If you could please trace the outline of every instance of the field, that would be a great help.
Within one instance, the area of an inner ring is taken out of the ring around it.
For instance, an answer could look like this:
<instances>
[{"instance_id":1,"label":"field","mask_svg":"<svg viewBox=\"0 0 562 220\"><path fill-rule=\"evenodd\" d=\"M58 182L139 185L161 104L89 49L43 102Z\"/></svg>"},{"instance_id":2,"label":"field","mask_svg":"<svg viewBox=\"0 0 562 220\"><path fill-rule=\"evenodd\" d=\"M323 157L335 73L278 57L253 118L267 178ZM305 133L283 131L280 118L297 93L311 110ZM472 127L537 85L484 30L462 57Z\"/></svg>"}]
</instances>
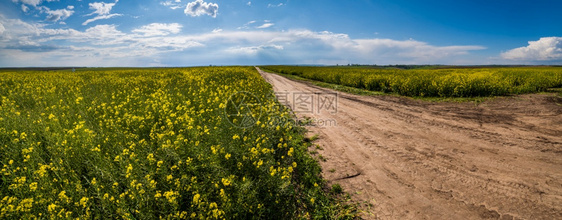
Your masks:
<instances>
[{"instance_id":1,"label":"field","mask_svg":"<svg viewBox=\"0 0 562 220\"><path fill-rule=\"evenodd\" d=\"M303 129L291 122L290 112L276 101L270 87L252 67L210 67L204 68L146 69L90 69L50 71L0 71L0 219L56 218L153 219L164 218L173 219L272 218L347 217L350 209L337 203L325 189L318 164L307 152L308 143L304 140ZM250 99L254 101L253 105L239 105Z\"/></svg>"},{"instance_id":2,"label":"field","mask_svg":"<svg viewBox=\"0 0 562 220\"><path fill-rule=\"evenodd\" d=\"M398 69L393 69L350 67L310 67L288 66L266 66L262 69L280 73L294 75L308 79L334 84L375 91L414 97L481 97L542 92L550 88L562 86L562 67L520 67L498 68L457 68L435 69L412 69L408 70Z\"/></svg>"}]
</instances>

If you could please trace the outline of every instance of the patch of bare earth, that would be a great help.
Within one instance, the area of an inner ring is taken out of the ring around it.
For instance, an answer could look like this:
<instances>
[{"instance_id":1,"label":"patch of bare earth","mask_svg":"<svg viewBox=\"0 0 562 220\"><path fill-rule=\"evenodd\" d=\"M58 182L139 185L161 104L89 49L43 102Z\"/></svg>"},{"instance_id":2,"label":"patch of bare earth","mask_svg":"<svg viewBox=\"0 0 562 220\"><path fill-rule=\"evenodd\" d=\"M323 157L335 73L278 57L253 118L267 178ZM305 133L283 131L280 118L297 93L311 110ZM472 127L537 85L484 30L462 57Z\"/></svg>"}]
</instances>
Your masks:
<instances>
[{"instance_id":1,"label":"patch of bare earth","mask_svg":"<svg viewBox=\"0 0 562 220\"><path fill-rule=\"evenodd\" d=\"M315 110L311 112L295 112L299 118L309 117L319 121L308 128L311 133L319 135L318 143L322 148L321 153L326 160L320 162L323 168L323 176L332 184L338 183L360 203L365 212L362 217L372 219L562 219L562 100L554 95L538 94L499 98L476 105L471 103L431 103L404 98L387 96L359 96L338 92L337 112ZM273 87L276 92L283 93L290 106L295 107L295 94L331 94L335 91L288 79L278 75L259 71ZM313 105L317 107L321 100L317 100Z\"/></svg>"}]
</instances>

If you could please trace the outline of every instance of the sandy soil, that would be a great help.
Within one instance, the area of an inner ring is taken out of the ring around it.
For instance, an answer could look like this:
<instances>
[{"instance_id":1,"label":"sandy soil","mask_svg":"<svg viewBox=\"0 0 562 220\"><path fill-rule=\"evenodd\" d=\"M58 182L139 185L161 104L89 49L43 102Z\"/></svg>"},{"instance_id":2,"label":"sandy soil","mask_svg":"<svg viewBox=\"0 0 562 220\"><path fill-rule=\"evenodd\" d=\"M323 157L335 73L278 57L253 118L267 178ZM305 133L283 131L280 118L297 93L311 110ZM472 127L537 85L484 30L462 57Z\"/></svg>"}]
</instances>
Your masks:
<instances>
[{"instance_id":1,"label":"sandy soil","mask_svg":"<svg viewBox=\"0 0 562 220\"><path fill-rule=\"evenodd\" d=\"M327 107L325 96L335 91L287 79L278 75L259 71L263 76L293 109L299 118L310 118L318 120L307 129L320 137L316 142L323 148L319 152L327 161L321 161L324 177L332 184L338 183L357 201L361 203L364 211L363 218L371 219L562 219L562 98L547 94L536 94L499 98L476 105L472 103L432 103L392 96L360 96L337 92L337 112ZM301 94L312 94L314 108L312 113L304 109Z\"/></svg>"}]
</instances>

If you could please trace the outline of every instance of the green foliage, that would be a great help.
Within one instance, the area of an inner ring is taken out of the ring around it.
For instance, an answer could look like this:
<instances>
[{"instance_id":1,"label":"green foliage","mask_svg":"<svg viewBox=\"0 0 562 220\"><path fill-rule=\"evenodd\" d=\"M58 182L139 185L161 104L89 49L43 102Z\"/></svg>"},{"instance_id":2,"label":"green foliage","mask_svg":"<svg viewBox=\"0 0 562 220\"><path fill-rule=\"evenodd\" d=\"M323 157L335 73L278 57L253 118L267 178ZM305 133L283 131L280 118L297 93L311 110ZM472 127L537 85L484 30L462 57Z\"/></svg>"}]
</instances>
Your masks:
<instances>
[{"instance_id":1,"label":"green foliage","mask_svg":"<svg viewBox=\"0 0 562 220\"><path fill-rule=\"evenodd\" d=\"M562 68L558 67L477 68L451 69L414 69L410 70L394 69L378 69L335 67L309 67L287 66L266 66L261 69L280 73L293 75L313 80L368 90L414 97L481 97L540 92L545 91L549 88L562 86Z\"/></svg>"},{"instance_id":2,"label":"green foliage","mask_svg":"<svg viewBox=\"0 0 562 220\"><path fill-rule=\"evenodd\" d=\"M337 194L341 194L343 191L343 187L342 189L341 185L337 184L333 184L332 187L331 191L333 192L331 193Z\"/></svg>"}]
</instances>

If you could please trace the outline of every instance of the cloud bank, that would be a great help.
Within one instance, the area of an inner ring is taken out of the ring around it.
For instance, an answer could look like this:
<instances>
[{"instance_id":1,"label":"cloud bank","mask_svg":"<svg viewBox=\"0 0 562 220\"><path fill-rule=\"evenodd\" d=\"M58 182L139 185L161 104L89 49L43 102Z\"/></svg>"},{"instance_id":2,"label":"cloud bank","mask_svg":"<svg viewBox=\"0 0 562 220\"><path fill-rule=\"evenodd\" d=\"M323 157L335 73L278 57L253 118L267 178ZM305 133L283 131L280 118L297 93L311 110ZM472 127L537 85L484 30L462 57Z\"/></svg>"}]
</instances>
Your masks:
<instances>
[{"instance_id":1,"label":"cloud bank","mask_svg":"<svg viewBox=\"0 0 562 220\"><path fill-rule=\"evenodd\" d=\"M485 49L485 47L474 45L435 46L425 42L413 40L398 40L377 38L355 39L345 34L328 32L317 32L305 29L280 31L266 31L262 29L210 31L206 33L194 34L182 34L182 25L175 23L154 23L134 28L129 32L125 32L115 25L97 25L82 31L66 28L56 29L40 23L28 23L18 19L7 19L0 16L0 66L145 66L149 65L170 66L206 65L213 64L228 65L293 64L343 64L352 63L375 64L402 64L453 63L473 51Z\"/></svg>"},{"instance_id":2,"label":"cloud bank","mask_svg":"<svg viewBox=\"0 0 562 220\"><path fill-rule=\"evenodd\" d=\"M543 37L536 41L529 41L528 46L516 48L508 51L501 54L501 57L508 60L527 61L531 62L536 61L562 61L562 37Z\"/></svg>"}]
</instances>

